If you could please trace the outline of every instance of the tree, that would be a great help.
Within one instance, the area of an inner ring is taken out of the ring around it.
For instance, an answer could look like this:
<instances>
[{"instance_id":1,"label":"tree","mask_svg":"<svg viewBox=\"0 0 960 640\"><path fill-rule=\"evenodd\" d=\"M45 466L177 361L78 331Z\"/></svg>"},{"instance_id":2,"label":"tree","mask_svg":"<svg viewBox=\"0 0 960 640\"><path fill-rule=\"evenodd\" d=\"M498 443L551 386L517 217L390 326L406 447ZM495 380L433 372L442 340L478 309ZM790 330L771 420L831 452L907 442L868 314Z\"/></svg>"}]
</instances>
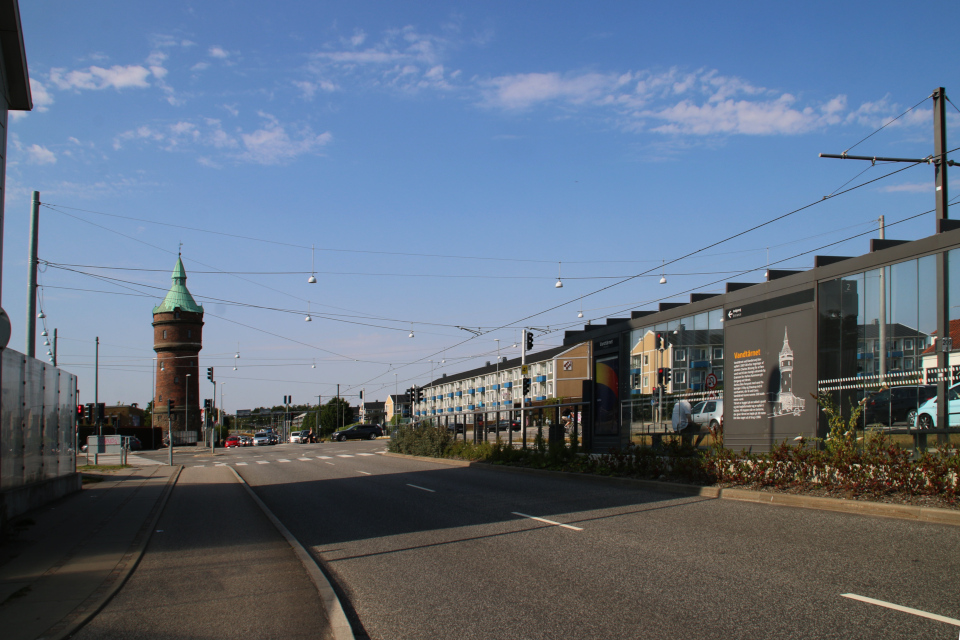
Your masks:
<instances>
[{"instance_id":1,"label":"tree","mask_svg":"<svg viewBox=\"0 0 960 640\"><path fill-rule=\"evenodd\" d=\"M328 435L337 429L342 425L346 426L350 424L354 421L353 414L353 409L345 399L333 397L323 407L320 414L321 434Z\"/></svg>"},{"instance_id":2,"label":"tree","mask_svg":"<svg viewBox=\"0 0 960 640\"><path fill-rule=\"evenodd\" d=\"M153 426L152 422L153 404L155 402L151 399L147 404L145 408L142 423L143 427L149 428Z\"/></svg>"}]
</instances>

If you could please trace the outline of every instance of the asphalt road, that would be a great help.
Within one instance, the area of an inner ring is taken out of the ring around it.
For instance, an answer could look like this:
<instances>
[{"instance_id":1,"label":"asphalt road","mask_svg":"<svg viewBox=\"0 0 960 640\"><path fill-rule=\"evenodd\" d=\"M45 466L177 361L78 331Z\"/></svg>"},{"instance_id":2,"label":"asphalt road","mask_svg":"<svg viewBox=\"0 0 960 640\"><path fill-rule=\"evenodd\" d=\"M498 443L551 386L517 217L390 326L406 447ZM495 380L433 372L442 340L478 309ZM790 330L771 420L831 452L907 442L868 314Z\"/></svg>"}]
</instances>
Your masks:
<instances>
[{"instance_id":1,"label":"asphalt road","mask_svg":"<svg viewBox=\"0 0 960 640\"><path fill-rule=\"evenodd\" d=\"M436 464L381 456L386 440L234 449L218 455L177 460L187 465L231 464L302 543L323 563L360 638L562 638L566 639L629 638L958 638L958 626L842 596L852 594L955 619L960 617L960 529L948 526L672 495L587 482Z\"/></svg>"}]
</instances>

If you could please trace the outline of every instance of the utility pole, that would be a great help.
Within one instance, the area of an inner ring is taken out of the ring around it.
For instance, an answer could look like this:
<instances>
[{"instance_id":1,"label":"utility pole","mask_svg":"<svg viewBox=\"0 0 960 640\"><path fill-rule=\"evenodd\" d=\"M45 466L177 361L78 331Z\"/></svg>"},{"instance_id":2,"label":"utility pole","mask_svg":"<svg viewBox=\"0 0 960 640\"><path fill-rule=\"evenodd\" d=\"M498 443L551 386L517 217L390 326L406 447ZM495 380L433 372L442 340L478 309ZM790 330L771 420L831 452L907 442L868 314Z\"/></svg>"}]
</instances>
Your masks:
<instances>
[{"instance_id":1,"label":"utility pole","mask_svg":"<svg viewBox=\"0 0 960 640\"><path fill-rule=\"evenodd\" d=\"M32 195L30 227L28 267L27 327L26 340L26 356L35 357L37 306L37 261L38 247L40 195L38 191L33 191Z\"/></svg>"},{"instance_id":2,"label":"utility pole","mask_svg":"<svg viewBox=\"0 0 960 640\"><path fill-rule=\"evenodd\" d=\"M322 404L321 395L317 395L318 403L317 407L315 424L316 438L319 443L320 440L321 431L320 424L320 416Z\"/></svg>"},{"instance_id":3,"label":"utility pole","mask_svg":"<svg viewBox=\"0 0 960 640\"><path fill-rule=\"evenodd\" d=\"M97 432L98 436L102 436L102 430L99 412L98 389L99 356L99 337L97 336L95 340L95 404Z\"/></svg>"},{"instance_id":4,"label":"utility pole","mask_svg":"<svg viewBox=\"0 0 960 640\"><path fill-rule=\"evenodd\" d=\"M53 335L53 347L52 352L53 362L53 366L57 368L57 353L58 341L57 328L54 328Z\"/></svg>"},{"instance_id":5,"label":"utility pole","mask_svg":"<svg viewBox=\"0 0 960 640\"><path fill-rule=\"evenodd\" d=\"M956 166L956 162L946 158L947 149L946 95L944 87L938 87L930 94L933 101L934 153L924 158L893 158L849 155L846 151L841 154L820 154L820 157L843 159L920 164L930 164L934 166L935 191L936 233L960 229L960 220L949 219L948 180L948 166ZM937 372L937 426L941 429L946 429L949 423L949 405L947 394L951 381L947 370L953 337L949 335L950 318L948 294L949 280L949 268L946 251L936 253L937 283ZM938 434L938 442L947 442L947 434ZM885 355L886 344L881 344L881 354Z\"/></svg>"}]
</instances>

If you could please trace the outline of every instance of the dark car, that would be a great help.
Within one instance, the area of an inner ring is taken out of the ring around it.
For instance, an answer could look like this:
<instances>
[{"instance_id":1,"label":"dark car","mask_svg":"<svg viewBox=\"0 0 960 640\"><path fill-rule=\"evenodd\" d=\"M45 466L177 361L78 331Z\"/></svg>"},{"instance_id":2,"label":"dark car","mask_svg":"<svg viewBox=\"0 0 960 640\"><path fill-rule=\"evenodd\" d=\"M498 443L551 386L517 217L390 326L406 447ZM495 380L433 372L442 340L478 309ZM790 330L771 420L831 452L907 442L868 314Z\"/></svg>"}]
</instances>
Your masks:
<instances>
[{"instance_id":1,"label":"dark car","mask_svg":"<svg viewBox=\"0 0 960 640\"><path fill-rule=\"evenodd\" d=\"M129 451L139 451L143 449L142 444L139 438L135 436L131 436L129 440Z\"/></svg>"},{"instance_id":2,"label":"dark car","mask_svg":"<svg viewBox=\"0 0 960 640\"><path fill-rule=\"evenodd\" d=\"M381 427L377 425L367 424L357 424L336 432L332 435L334 440L343 441L350 439L375 439L383 435Z\"/></svg>"},{"instance_id":3,"label":"dark car","mask_svg":"<svg viewBox=\"0 0 960 640\"><path fill-rule=\"evenodd\" d=\"M905 423L912 424L918 407L931 398L936 396L936 385L917 385L913 386L892 387L868 396L867 400L864 406L864 416L865 424L870 425L874 424L891 425L898 423Z\"/></svg>"},{"instance_id":4,"label":"dark car","mask_svg":"<svg viewBox=\"0 0 960 640\"><path fill-rule=\"evenodd\" d=\"M487 432L501 432L509 430L514 431L520 431L520 422L513 420L501 420L496 425L492 424L487 426Z\"/></svg>"},{"instance_id":5,"label":"dark car","mask_svg":"<svg viewBox=\"0 0 960 640\"><path fill-rule=\"evenodd\" d=\"M464 432L465 427L464 423L449 423L447 427L448 432L459 434Z\"/></svg>"}]
</instances>

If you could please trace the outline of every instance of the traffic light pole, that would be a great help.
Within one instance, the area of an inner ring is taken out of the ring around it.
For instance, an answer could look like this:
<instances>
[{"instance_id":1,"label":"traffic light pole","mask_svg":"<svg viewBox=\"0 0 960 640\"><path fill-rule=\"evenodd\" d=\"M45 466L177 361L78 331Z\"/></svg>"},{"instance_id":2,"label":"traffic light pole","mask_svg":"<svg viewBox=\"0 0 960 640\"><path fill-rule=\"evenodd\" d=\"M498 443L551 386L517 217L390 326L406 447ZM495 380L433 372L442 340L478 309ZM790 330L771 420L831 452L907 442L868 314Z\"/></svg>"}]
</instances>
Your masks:
<instances>
[{"instance_id":1,"label":"traffic light pole","mask_svg":"<svg viewBox=\"0 0 960 640\"><path fill-rule=\"evenodd\" d=\"M520 419L522 438L522 449L527 449L527 437L525 417L525 405L526 401L525 384L525 380L526 376L524 372L526 364L527 329L523 329L522 333L521 352L521 402Z\"/></svg>"}]
</instances>

